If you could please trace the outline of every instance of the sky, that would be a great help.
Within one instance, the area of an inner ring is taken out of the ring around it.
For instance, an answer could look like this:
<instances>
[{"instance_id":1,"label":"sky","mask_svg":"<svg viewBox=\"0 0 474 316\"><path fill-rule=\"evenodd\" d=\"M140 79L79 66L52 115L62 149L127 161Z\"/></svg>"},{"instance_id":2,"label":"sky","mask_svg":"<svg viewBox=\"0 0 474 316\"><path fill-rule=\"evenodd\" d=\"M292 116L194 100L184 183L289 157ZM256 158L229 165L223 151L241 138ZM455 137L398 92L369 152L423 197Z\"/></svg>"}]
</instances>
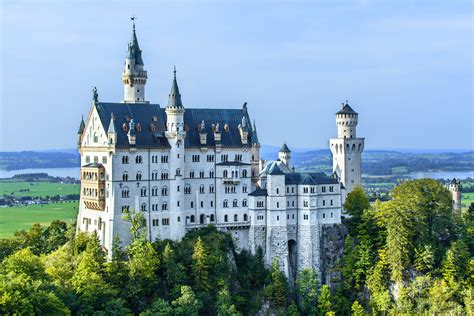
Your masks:
<instances>
[{"instance_id":1,"label":"sky","mask_svg":"<svg viewBox=\"0 0 474 316\"><path fill-rule=\"evenodd\" d=\"M471 1L231 1L40 1L2 0L1 4L0 115L0 151L60 149L75 147L81 115L87 116L92 102L92 87L97 86L100 101L120 102L124 95L120 77L131 32L131 16L135 14L137 34L148 76L146 98L153 103L166 105L175 64L184 107L239 108L247 101L251 118L256 120L260 143L279 146L284 140L292 148L327 148L329 138L336 135L335 114L346 99L359 114L358 136L366 139L366 149L473 149L474 121L473 82L473 10Z\"/></svg>"}]
</instances>

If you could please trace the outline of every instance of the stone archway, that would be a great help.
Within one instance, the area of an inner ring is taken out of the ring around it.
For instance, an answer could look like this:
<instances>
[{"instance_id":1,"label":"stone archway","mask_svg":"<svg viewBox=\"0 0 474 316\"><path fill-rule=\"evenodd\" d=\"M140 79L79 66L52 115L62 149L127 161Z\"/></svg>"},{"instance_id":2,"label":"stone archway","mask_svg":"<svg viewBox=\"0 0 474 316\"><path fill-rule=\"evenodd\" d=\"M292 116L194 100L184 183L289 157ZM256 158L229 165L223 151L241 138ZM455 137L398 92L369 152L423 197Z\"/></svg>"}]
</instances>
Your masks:
<instances>
[{"instance_id":1,"label":"stone archway","mask_svg":"<svg viewBox=\"0 0 474 316\"><path fill-rule=\"evenodd\" d=\"M296 280L297 266L297 244L295 240L291 239L289 240L288 241L288 245L289 265L289 276L291 280L292 283Z\"/></svg>"}]
</instances>

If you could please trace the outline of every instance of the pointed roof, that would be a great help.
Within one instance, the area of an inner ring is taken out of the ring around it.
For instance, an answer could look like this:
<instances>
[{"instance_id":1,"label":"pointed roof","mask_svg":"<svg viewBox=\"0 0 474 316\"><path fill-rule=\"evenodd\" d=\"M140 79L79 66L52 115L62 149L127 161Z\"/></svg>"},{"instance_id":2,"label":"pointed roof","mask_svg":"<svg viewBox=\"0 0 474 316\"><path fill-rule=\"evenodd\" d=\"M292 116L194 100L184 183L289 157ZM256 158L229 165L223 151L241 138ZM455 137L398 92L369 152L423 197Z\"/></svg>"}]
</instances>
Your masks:
<instances>
[{"instance_id":1,"label":"pointed roof","mask_svg":"<svg viewBox=\"0 0 474 316\"><path fill-rule=\"evenodd\" d=\"M346 102L342 104L342 109L335 114L353 114L357 115L358 113L354 111L348 103L347 99Z\"/></svg>"},{"instance_id":2,"label":"pointed roof","mask_svg":"<svg viewBox=\"0 0 474 316\"><path fill-rule=\"evenodd\" d=\"M179 91L179 89L176 78L176 66L174 69L174 76L171 89L169 96L169 99L167 107L178 108L183 108L182 102L181 99L181 95Z\"/></svg>"},{"instance_id":3,"label":"pointed roof","mask_svg":"<svg viewBox=\"0 0 474 316\"><path fill-rule=\"evenodd\" d=\"M114 124L114 116L112 112L110 121L108 131L109 135L111 133L116 133L115 127Z\"/></svg>"},{"instance_id":4,"label":"pointed roof","mask_svg":"<svg viewBox=\"0 0 474 316\"><path fill-rule=\"evenodd\" d=\"M258 139L257 130L255 120L254 120L252 133L251 134L251 143L254 144L259 144Z\"/></svg>"},{"instance_id":5,"label":"pointed roof","mask_svg":"<svg viewBox=\"0 0 474 316\"><path fill-rule=\"evenodd\" d=\"M128 46L126 58L129 59L135 59L135 64L138 65L143 65L142 52L139 47L135 29L135 24L133 21L133 27L132 36Z\"/></svg>"},{"instance_id":6,"label":"pointed roof","mask_svg":"<svg viewBox=\"0 0 474 316\"><path fill-rule=\"evenodd\" d=\"M82 117L78 131L78 134L82 134L85 128L85 124L84 122L83 115Z\"/></svg>"},{"instance_id":7,"label":"pointed roof","mask_svg":"<svg viewBox=\"0 0 474 316\"><path fill-rule=\"evenodd\" d=\"M280 149L279 152L287 153L291 153L291 151L286 144L286 142L284 142L284 143Z\"/></svg>"}]
</instances>

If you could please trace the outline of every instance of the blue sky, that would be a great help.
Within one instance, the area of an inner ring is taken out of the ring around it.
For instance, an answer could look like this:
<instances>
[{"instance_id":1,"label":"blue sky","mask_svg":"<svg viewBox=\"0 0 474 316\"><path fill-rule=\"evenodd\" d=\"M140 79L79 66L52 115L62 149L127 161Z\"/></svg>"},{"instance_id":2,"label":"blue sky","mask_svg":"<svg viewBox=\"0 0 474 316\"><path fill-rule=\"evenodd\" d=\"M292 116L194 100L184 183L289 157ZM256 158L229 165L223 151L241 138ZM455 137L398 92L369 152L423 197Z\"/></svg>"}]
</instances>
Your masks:
<instances>
[{"instance_id":1,"label":"blue sky","mask_svg":"<svg viewBox=\"0 0 474 316\"><path fill-rule=\"evenodd\" d=\"M172 77L173 64L177 66L180 89L185 107L239 107L247 101L251 117L256 120L261 143L279 146L285 139L290 147L327 148L328 138L336 134L335 113L346 98L359 114L358 135L366 138L366 148L473 149L473 14L471 1L124 1L36 1L6 0L1 2L1 101L0 150L27 150L73 148L81 115L87 115L91 104L92 87L97 86L101 101L121 101L123 91L120 76L131 31L130 15L137 15L137 33L148 75L146 98L154 103L166 104Z\"/></svg>"}]
</instances>

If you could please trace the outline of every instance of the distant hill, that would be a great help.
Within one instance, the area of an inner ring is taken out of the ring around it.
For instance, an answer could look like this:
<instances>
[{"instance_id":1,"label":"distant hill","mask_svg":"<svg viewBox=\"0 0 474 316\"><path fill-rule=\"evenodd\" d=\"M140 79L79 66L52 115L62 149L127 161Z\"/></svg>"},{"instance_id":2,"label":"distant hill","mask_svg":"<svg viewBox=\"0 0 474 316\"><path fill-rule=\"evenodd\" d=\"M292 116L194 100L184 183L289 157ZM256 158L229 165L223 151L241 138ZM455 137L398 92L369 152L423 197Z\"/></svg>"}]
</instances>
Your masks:
<instances>
[{"instance_id":1,"label":"distant hill","mask_svg":"<svg viewBox=\"0 0 474 316\"><path fill-rule=\"evenodd\" d=\"M365 150L362 157L362 173L370 175L395 175L418 171L474 171L474 151L464 152L451 152L439 153L435 152L425 153L415 153L386 150ZM0 169L7 170L15 170L31 168L57 168L78 167L80 163L79 155L75 149L65 149L67 150L48 151L0 152ZM331 173L332 167L332 157L329 149L292 149L292 160L297 169L304 171L320 171ZM279 147L274 146L262 145L261 150L261 158L266 159L277 159Z\"/></svg>"}]
</instances>

